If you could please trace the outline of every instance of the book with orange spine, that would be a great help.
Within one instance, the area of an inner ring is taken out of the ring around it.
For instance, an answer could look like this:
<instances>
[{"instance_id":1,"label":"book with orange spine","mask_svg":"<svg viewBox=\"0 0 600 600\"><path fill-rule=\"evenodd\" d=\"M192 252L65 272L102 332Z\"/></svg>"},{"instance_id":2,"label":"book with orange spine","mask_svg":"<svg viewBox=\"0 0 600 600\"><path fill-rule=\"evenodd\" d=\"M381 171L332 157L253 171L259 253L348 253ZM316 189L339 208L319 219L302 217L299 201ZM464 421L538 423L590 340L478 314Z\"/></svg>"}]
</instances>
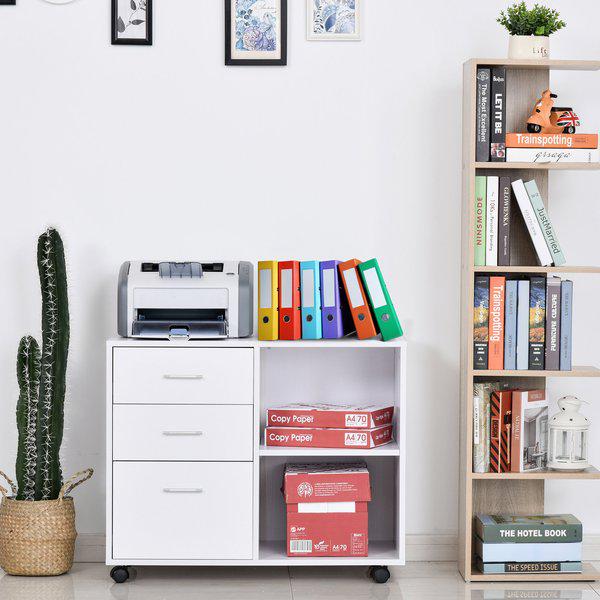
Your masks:
<instances>
[{"instance_id":1,"label":"book with orange spine","mask_svg":"<svg viewBox=\"0 0 600 600\"><path fill-rule=\"evenodd\" d=\"M489 330L488 369L493 370L502 370L504 367L504 329L505 297L506 277L495 276L490 278L489 313Z\"/></svg>"},{"instance_id":2,"label":"book with orange spine","mask_svg":"<svg viewBox=\"0 0 600 600\"><path fill-rule=\"evenodd\" d=\"M508 133L506 136L506 148L567 148L594 149L598 148L598 134L566 134L562 133L554 134Z\"/></svg>"}]
</instances>

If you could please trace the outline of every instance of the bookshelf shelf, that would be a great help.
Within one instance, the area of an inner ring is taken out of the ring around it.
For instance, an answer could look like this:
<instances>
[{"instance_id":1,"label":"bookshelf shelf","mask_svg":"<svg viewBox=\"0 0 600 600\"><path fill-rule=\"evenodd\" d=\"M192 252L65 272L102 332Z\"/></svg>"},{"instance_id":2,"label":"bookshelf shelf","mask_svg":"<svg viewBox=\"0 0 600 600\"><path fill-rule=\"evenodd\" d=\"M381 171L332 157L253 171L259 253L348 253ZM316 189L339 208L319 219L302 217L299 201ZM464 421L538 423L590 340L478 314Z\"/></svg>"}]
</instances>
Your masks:
<instances>
[{"instance_id":1,"label":"bookshelf shelf","mask_svg":"<svg viewBox=\"0 0 600 600\"><path fill-rule=\"evenodd\" d=\"M537 60L483 59L470 59L464 64L463 103L463 157L461 297L460 470L459 493L459 569L466 582L519 581L585 581L600 580L600 572L587 563L583 573L507 574L484 575L475 567L472 545L473 516L478 513L497 514L543 514L546 480L582 480L600 480L600 471L594 468L578 473L547 471L528 473L473 473L473 383L501 379L523 386L527 384L541 386L550 378L600 377L600 369L592 366L576 366L570 371L473 370L474 275L480 273L547 275L564 273L600 274L599 266L574 266L552 267L528 266L536 262L526 228L519 221L511 231L511 258L517 265L506 267L474 267L475 220L473 209L476 175L508 175L513 179L535 179L543 198L548 199L549 172L557 170L584 171L600 171L600 163L509 163L476 161L476 112L477 68L481 66L506 66L506 84L508 91L505 99L506 131L520 131L541 91L550 88L550 75L553 70L574 71L600 71L600 61Z\"/></svg>"}]
</instances>

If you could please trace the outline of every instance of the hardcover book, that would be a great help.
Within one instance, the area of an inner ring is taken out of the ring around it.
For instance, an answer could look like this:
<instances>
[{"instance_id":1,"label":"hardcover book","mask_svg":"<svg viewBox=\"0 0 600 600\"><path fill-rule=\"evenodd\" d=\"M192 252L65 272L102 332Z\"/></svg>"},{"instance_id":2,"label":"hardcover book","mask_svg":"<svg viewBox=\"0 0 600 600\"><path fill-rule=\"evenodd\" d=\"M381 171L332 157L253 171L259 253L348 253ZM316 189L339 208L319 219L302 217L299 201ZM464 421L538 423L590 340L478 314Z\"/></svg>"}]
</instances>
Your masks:
<instances>
[{"instance_id":1,"label":"hardcover book","mask_svg":"<svg viewBox=\"0 0 600 600\"><path fill-rule=\"evenodd\" d=\"M515 390L512 394L512 431L511 454L511 472L519 472L538 471L547 468L548 413L548 403L546 399L544 390Z\"/></svg>"},{"instance_id":2,"label":"hardcover book","mask_svg":"<svg viewBox=\"0 0 600 600\"><path fill-rule=\"evenodd\" d=\"M600 152L596 149L553 149L531 148L506 148L506 162L550 163L570 163L574 162L589 163L599 162L600 158Z\"/></svg>"},{"instance_id":3,"label":"hardcover book","mask_svg":"<svg viewBox=\"0 0 600 600\"><path fill-rule=\"evenodd\" d=\"M523 543L510 542L496 543L483 543L476 535L474 547L476 555L484 562L580 562L582 558L582 542L563 543L556 540L552 543L527 542Z\"/></svg>"},{"instance_id":4,"label":"hardcover book","mask_svg":"<svg viewBox=\"0 0 600 600\"><path fill-rule=\"evenodd\" d=\"M571 514L560 514L527 516L478 514L475 518L475 534L486 544L513 543L552 543L556 542L569 543L577 543L582 542L583 529L580 521Z\"/></svg>"},{"instance_id":5,"label":"hardcover book","mask_svg":"<svg viewBox=\"0 0 600 600\"><path fill-rule=\"evenodd\" d=\"M490 159L490 93L491 95L490 84L491 72L489 68L480 68L477 70L476 123L476 160L479 162L488 162Z\"/></svg>"},{"instance_id":6,"label":"hardcover book","mask_svg":"<svg viewBox=\"0 0 600 600\"><path fill-rule=\"evenodd\" d=\"M564 280L561 286L561 311L560 354L560 370L567 371L572 370L572 322L573 300L573 282L569 280Z\"/></svg>"},{"instance_id":7,"label":"hardcover book","mask_svg":"<svg viewBox=\"0 0 600 600\"><path fill-rule=\"evenodd\" d=\"M493 390L500 386L498 382L487 382L485 383L475 383L473 391L474 400L473 407L473 473L487 473L490 469L490 398Z\"/></svg>"},{"instance_id":8,"label":"hardcover book","mask_svg":"<svg viewBox=\"0 0 600 600\"><path fill-rule=\"evenodd\" d=\"M554 265L559 266L564 265L566 261L557 237L555 229L548 215L542 198L535 180L532 180L524 184L530 199L531 204L539 224Z\"/></svg>"},{"instance_id":9,"label":"hardcover book","mask_svg":"<svg viewBox=\"0 0 600 600\"><path fill-rule=\"evenodd\" d=\"M529 280L518 280L518 287L517 316L517 348L516 352L517 356L517 370L528 370L529 362L529 315L530 293L530 284Z\"/></svg>"},{"instance_id":10,"label":"hardcover book","mask_svg":"<svg viewBox=\"0 0 600 600\"><path fill-rule=\"evenodd\" d=\"M511 450L512 408L512 392L509 390L493 390L490 400L490 472L501 473L510 472Z\"/></svg>"},{"instance_id":11,"label":"hardcover book","mask_svg":"<svg viewBox=\"0 0 600 600\"><path fill-rule=\"evenodd\" d=\"M493 67L491 75L492 75L491 120L492 125L491 130L491 147L490 152L492 161L497 162L504 162L506 158L506 105L506 69L503 67Z\"/></svg>"},{"instance_id":12,"label":"hardcover book","mask_svg":"<svg viewBox=\"0 0 600 600\"><path fill-rule=\"evenodd\" d=\"M545 366L545 330L546 296L546 279L543 277L531 277L530 282L530 299L529 322L529 370L544 370Z\"/></svg>"},{"instance_id":13,"label":"hardcover book","mask_svg":"<svg viewBox=\"0 0 600 600\"><path fill-rule=\"evenodd\" d=\"M549 148L568 149L573 148L598 149L598 134L542 134L520 133L507 133L506 138L506 146L512 148Z\"/></svg>"},{"instance_id":14,"label":"hardcover book","mask_svg":"<svg viewBox=\"0 0 600 600\"><path fill-rule=\"evenodd\" d=\"M486 265L495 267L498 263L498 205L499 177L495 176L487 176L487 207L486 230Z\"/></svg>"},{"instance_id":15,"label":"hardcover book","mask_svg":"<svg viewBox=\"0 0 600 600\"><path fill-rule=\"evenodd\" d=\"M488 368L492 370L500 370L504 369L504 320L505 288L506 278L499 276L492 276L490 280L489 313L489 351Z\"/></svg>"},{"instance_id":16,"label":"hardcover book","mask_svg":"<svg viewBox=\"0 0 600 600\"><path fill-rule=\"evenodd\" d=\"M582 562L578 561L558 562L516 562L494 563L485 563L477 556L477 567L480 572L486 574L532 573L533 574L556 573L578 573L582 572ZM562 598L564 597L559 590L557 596L555 592L550 592L552 598ZM524 597L539 598L539 592L532 592L533 595ZM523 592L519 595L522 599L527 592Z\"/></svg>"},{"instance_id":17,"label":"hardcover book","mask_svg":"<svg viewBox=\"0 0 600 600\"><path fill-rule=\"evenodd\" d=\"M486 266L486 239L487 197L487 178L484 176L476 176L475 181L474 223L474 262L475 266Z\"/></svg>"},{"instance_id":18,"label":"hardcover book","mask_svg":"<svg viewBox=\"0 0 600 600\"><path fill-rule=\"evenodd\" d=\"M561 301L561 280L557 277L552 277L547 280L546 317L546 328L545 339L546 347L545 366L546 370L560 370L560 329L561 311L560 307Z\"/></svg>"},{"instance_id":19,"label":"hardcover book","mask_svg":"<svg viewBox=\"0 0 600 600\"><path fill-rule=\"evenodd\" d=\"M503 176L499 180L499 212L498 235L498 265L503 266L510 266L510 241L511 219L512 192L511 181L510 177Z\"/></svg>"},{"instance_id":20,"label":"hardcover book","mask_svg":"<svg viewBox=\"0 0 600 600\"><path fill-rule=\"evenodd\" d=\"M488 369L489 318L489 292L490 282L489 277L483 276L476 276L474 288L474 309L473 336L474 342L473 355L474 369L481 370Z\"/></svg>"},{"instance_id":21,"label":"hardcover book","mask_svg":"<svg viewBox=\"0 0 600 600\"><path fill-rule=\"evenodd\" d=\"M516 363L517 332L517 313L518 291L518 280L506 280L506 286L504 338L505 338L504 347L504 370L514 370L517 368Z\"/></svg>"}]
</instances>

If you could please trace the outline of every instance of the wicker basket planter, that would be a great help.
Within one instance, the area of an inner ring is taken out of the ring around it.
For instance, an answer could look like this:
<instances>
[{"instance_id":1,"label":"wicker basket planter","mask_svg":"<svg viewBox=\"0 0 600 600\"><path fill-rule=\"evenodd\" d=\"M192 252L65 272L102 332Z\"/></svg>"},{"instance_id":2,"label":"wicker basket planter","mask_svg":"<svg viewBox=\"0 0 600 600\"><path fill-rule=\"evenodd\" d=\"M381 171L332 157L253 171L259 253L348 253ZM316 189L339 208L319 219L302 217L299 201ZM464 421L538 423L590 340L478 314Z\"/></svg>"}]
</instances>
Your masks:
<instances>
[{"instance_id":1,"label":"wicker basket planter","mask_svg":"<svg viewBox=\"0 0 600 600\"><path fill-rule=\"evenodd\" d=\"M2 497L0 508L0 565L9 575L30 576L51 576L64 574L71 569L73 562L75 540L77 536L75 525L75 511L73 498L65 496L78 485L90 478L94 472L91 468L77 474L65 482L57 500L39 501L23 501L10 498L6 490L0 486ZM16 488L13 482L1 472L8 482L15 496Z\"/></svg>"}]
</instances>

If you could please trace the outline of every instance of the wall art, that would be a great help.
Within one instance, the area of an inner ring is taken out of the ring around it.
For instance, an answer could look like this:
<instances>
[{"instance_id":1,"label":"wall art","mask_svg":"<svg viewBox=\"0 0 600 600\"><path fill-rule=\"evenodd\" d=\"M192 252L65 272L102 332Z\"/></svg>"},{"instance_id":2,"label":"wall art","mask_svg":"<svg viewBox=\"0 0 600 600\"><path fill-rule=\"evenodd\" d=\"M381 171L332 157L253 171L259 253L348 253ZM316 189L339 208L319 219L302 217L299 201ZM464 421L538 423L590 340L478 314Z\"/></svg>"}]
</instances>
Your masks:
<instances>
[{"instance_id":1,"label":"wall art","mask_svg":"<svg viewBox=\"0 0 600 600\"><path fill-rule=\"evenodd\" d=\"M361 40L360 24L361 0L307 0L307 40L350 41Z\"/></svg>"},{"instance_id":2,"label":"wall art","mask_svg":"<svg viewBox=\"0 0 600 600\"><path fill-rule=\"evenodd\" d=\"M112 0L112 45L152 45L152 0Z\"/></svg>"}]
</instances>

